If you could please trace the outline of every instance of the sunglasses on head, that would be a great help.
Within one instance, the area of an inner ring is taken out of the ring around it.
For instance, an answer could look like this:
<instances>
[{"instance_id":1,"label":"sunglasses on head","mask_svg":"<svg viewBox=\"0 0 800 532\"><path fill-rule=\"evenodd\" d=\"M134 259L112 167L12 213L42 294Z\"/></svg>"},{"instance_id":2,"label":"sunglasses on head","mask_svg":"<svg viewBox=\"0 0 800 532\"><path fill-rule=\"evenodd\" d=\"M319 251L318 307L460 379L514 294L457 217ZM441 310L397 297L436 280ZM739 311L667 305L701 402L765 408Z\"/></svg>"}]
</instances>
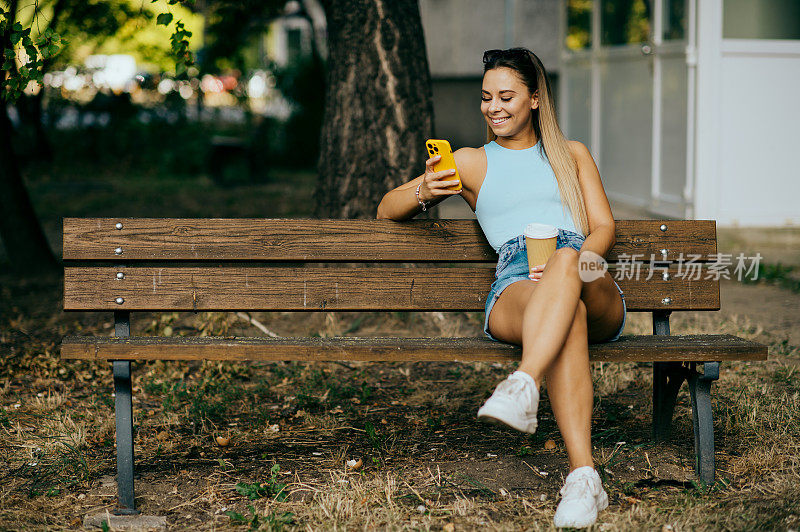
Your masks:
<instances>
[{"instance_id":1,"label":"sunglasses on head","mask_svg":"<svg viewBox=\"0 0 800 532\"><path fill-rule=\"evenodd\" d=\"M513 48L505 50L499 49L486 50L483 55L483 62L484 64L502 59L525 58L530 60L530 56L527 50L523 48Z\"/></svg>"}]
</instances>

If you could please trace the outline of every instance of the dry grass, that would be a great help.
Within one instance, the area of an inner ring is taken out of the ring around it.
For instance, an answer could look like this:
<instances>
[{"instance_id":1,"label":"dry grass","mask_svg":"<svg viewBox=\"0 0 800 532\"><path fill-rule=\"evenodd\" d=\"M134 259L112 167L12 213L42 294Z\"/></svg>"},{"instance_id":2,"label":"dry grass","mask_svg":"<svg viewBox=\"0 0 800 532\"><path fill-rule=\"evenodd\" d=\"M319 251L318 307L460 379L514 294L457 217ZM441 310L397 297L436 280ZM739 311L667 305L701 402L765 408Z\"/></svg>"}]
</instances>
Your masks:
<instances>
[{"instance_id":1,"label":"dry grass","mask_svg":"<svg viewBox=\"0 0 800 532\"><path fill-rule=\"evenodd\" d=\"M146 514L166 515L174 529L349 530L489 530L550 529L559 486L567 469L562 442L545 400L539 432L533 437L482 426L474 421L474 410L513 364L493 364L177 363L135 364L135 406L138 504ZM714 390L719 482L708 492L693 482L690 410L686 390L679 396L673 440L659 445L649 441L649 364L595 364L593 371L597 398L594 416L595 456L613 503L595 527L604 530L660 529L697 530L790 529L800 524L800 384L798 376L799 349L754 323L743 314L689 313L672 318L672 333L725 332L770 343L772 358L764 363L736 363L725 366ZM0 485L0 529L78 529L83 515L114 508L114 435L110 369L104 364L58 361L56 343L67 330L110 335L111 325L99 315L65 315L53 307L32 313L11 309L3 317L1 342L12 351L2 358L0 389L0 448L5 464ZM260 313L252 316L278 334L421 334L436 329L442 334L480 335L481 316L468 314L324 314ZM134 334L260 334L246 320L229 313L141 317L134 322ZM630 315L626 334L651 332L647 315ZM261 494L251 500L241 491L247 486L261 486ZM216 444L216 435L231 440L225 448ZM557 443L555 451L543 448L549 438ZM39 296L58 288L42 284ZM348 467L347 460L361 460L358 469Z\"/></svg>"},{"instance_id":2,"label":"dry grass","mask_svg":"<svg viewBox=\"0 0 800 532\"><path fill-rule=\"evenodd\" d=\"M514 364L156 363L134 363L134 419L136 431L137 503L145 514L166 515L171 529L268 530L550 530L558 491L567 468L564 448L545 396L538 433L530 436L478 424L474 411ZM713 386L718 483L709 491L694 483L691 412L685 387L679 396L672 439L657 445L650 440L651 365L647 364L596 364L593 369L596 398L593 416L594 454L612 501L595 530L784 530L800 528L800 379L800 350L785 333L746 307L718 312L675 313L670 321L673 334L729 333L769 344L771 357L767 362L723 364L720 380ZM60 279L16 279L0 272L0 464L0 530L80 529L83 516L114 508L116 490L112 382L109 365L59 360L57 346L64 334L113 334L110 314L62 313ZM148 183L126 176L101 194L50 186L31 174L33 199L53 242L58 242L61 216L116 215L120 204L129 216L306 216L291 210L309 204L314 175L310 175L235 190L212 189L207 179L159 178ZM274 313L252 313L257 321L278 335L481 336L483 313ZM265 335L235 313L134 315L133 334ZM625 334L649 334L653 328L648 314L630 314ZM169 208L152 200L155 188L172 203ZM216 435L230 439L227 447L217 445ZM362 462L357 470L347 467L349 459ZM79 182L86 177L65 175L64 180ZM762 286L749 287L757 299Z\"/></svg>"}]
</instances>

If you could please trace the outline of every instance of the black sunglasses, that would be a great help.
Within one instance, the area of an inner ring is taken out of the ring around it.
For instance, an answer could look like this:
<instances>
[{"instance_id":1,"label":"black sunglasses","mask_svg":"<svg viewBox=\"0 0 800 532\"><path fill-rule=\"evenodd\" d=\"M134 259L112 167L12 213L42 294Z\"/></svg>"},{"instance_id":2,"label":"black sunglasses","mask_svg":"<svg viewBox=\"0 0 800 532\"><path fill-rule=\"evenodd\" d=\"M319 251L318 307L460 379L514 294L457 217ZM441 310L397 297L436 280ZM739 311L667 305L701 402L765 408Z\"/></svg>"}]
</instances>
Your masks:
<instances>
[{"instance_id":1,"label":"black sunglasses","mask_svg":"<svg viewBox=\"0 0 800 532\"><path fill-rule=\"evenodd\" d=\"M485 64L502 59L526 58L530 61L530 56L527 50L523 48L511 48L506 50L500 49L494 49L485 51L483 55L483 63Z\"/></svg>"}]
</instances>

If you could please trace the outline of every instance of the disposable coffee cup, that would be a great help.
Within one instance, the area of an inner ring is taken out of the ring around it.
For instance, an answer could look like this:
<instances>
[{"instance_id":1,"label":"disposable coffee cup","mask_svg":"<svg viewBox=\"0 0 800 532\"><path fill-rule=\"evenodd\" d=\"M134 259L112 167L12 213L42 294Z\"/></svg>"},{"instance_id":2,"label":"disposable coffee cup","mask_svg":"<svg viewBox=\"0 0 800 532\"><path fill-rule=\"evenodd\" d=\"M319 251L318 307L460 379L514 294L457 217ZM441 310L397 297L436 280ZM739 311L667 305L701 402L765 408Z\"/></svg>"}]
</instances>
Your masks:
<instances>
[{"instance_id":1,"label":"disposable coffee cup","mask_svg":"<svg viewBox=\"0 0 800 532\"><path fill-rule=\"evenodd\" d=\"M537 223L531 223L526 226L524 232L526 240L526 244L529 269L529 273L533 273L534 266L545 264L551 255L555 252L557 243L558 228L550 225Z\"/></svg>"}]
</instances>

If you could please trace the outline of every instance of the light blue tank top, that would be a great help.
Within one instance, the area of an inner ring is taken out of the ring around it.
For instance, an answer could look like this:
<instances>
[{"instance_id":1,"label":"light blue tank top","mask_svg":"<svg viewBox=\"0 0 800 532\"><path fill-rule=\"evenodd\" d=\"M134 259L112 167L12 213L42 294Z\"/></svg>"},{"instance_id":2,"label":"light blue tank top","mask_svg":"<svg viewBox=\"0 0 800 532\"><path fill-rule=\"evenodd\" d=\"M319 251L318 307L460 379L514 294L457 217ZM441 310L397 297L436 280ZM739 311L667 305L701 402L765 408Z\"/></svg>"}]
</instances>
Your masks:
<instances>
[{"instance_id":1,"label":"light blue tank top","mask_svg":"<svg viewBox=\"0 0 800 532\"><path fill-rule=\"evenodd\" d=\"M567 207L562 204L555 175L545 154L540 141L531 148L516 150L505 148L492 141L484 146L487 160L487 171L476 201L476 217L490 245L497 251L507 241L522 234L526 225L533 222L547 224L581 234L575 227Z\"/></svg>"}]
</instances>

